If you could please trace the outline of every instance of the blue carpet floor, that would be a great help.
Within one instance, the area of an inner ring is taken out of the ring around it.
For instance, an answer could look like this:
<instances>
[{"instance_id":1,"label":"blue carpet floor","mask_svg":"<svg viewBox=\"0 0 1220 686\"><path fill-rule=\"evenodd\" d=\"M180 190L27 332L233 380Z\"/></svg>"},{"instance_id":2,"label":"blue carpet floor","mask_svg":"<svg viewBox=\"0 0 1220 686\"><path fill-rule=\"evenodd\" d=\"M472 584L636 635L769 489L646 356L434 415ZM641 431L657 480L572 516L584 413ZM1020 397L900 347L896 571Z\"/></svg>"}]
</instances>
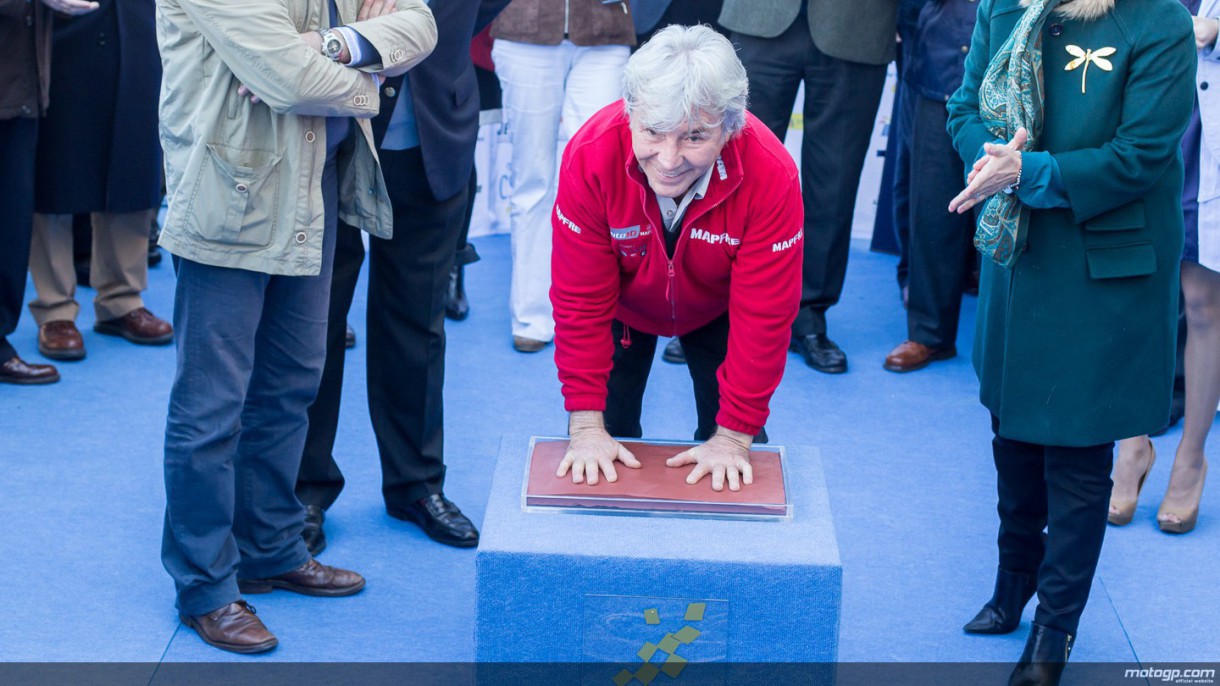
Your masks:
<instances>
[{"instance_id":1,"label":"blue carpet floor","mask_svg":"<svg viewBox=\"0 0 1220 686\"><path fill-rule=\"evenodd\" d=\"M363 372L363 286L350 320L362 339L350 355L336 456L348 478L347 489L327 517L330 545L322 561L359 570L370 579L367 591L349 600L316 599L281 592L253 599L282 645L265 658L244 658L213 650L177 622L171 582L159 563L163 495L161 457L164 418L174 359L173 348L144 348L92 333L91 290L81 291L87 360L59 365L63 381L48 387L0 387L0 550L0 586L0 661L19 661L463 661L472 659L474 555L432 543L416 528L387 517L380 501L378 460L367 416ZM966 636L959 628L990 595L995 561L994 481L987 412L976 402L977 384L968 360L975 302L967 298L958 346L963 355L914 374L896 375L880 369L885 354L906 335L894 278L894 257L867 253L859 243L854 247L843 302L830 312L830 331L852 360L849 373L835 377L814 373L792 355L768 427L773 443L817 446L821 450L844 570L840 658L845 661L1010 661L1019 654L1026 633L984 638ZM1161 458L1148 482L1133 525L1110 530L1073 661L1220 661L1220 588L1214 583L1220 551L1220 498L1215 487L1206 492L1197 531L1181 538L1159 534L1154 520L1180 430L1155 440ZM472 315L467 322L450 323L446 401L448 496L481 523L501 433L563 434L566 420L550 350L527 356L511 350L507 309L508 238L478 239L483 261L467 269ZM686 369L656 362L646 401L645 434L655 438L688 439L694 427L694 408ZM168 317L172 308L173 274L167 263L151 271L147 303L154 312ZM28 314L11 340L27 359L37 362L36 330ZM1217 438L1207 452L1214 461L1220 454Z\"/></svg>"}]
</instances>

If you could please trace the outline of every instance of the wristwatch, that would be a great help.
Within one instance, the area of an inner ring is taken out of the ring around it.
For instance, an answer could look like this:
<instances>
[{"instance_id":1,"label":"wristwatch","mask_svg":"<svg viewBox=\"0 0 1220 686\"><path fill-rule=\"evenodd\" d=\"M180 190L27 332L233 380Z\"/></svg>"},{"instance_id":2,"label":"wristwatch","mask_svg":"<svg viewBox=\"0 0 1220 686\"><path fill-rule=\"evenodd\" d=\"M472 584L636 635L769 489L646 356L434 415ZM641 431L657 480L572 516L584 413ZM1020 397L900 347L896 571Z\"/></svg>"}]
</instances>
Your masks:
<instances>
[{"instance_id":1,"label":"wristwatch","mask_svg":"<svg viewBox=\"0 0 1220 686\"><path fill-rule=\"evenodd\" d=\"M317 31L322 38L321 53L333 61L338 61L343 50L343 43L337 34L329 29L325 28Z\"/></svg>"}]
</instances>

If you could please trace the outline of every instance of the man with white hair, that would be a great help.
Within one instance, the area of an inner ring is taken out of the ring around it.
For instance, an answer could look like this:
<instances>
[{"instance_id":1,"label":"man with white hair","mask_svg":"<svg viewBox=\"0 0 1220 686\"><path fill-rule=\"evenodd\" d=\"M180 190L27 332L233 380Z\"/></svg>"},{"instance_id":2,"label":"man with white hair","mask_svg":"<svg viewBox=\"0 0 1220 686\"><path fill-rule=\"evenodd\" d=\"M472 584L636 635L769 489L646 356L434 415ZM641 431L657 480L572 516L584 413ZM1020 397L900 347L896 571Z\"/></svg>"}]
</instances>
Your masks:
<instances>
[{"instance_id":1,"label":"man with white hair","mask_svg":"<svg viewBox=\"0 0 1220 686\"><path fill-rule=\"evenodd\" d=\"M612 437L641 437L641 402L659 335L679 337L687 357L699 415L695 439L706 442L668 460L669 467L695 465L686 481L692 485L710 473L714 490L737 489L753 480L748 455L752 440L766 441L764 427L770 399L783 374L787 348L800 297L803 214L798 172L788 152L768 128L745 110L748 88L745 71L730 42L707 26L669 26L631 56L624 75L624 99L601 110L573 138L565 151L553 216L552 299L556 324L556 362L570 420L571 443L556 475L592 485L617 479L614 461L636 469L641 463Z\"/></svg>"}]
</instances>

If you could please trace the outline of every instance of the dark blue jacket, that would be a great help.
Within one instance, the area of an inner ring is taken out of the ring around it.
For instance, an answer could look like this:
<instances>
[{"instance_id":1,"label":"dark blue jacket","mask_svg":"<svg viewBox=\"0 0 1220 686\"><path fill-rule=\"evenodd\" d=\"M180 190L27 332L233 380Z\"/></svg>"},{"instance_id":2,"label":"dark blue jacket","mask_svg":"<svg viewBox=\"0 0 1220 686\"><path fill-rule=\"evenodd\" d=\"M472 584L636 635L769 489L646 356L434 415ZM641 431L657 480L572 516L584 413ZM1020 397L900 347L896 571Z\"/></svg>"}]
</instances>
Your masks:
<instances>
[{"instance_id":1,"label":"dark blue jacket","mask_svg":"<svg viewBox=\"0 0 1220 686\"><path fill-rule=\"evenodd\" d=\"M471 39L508 4L509 0L434 0L430 4L437 26L437 44L432 53L404 76L389 79L381 88L380 114L372 121L375 142L380 145L395 107L403 78L409 79L424 166L430 187L435 198L442 201L452 197L468 184L474 161L480 108L477 82L470 52Z\"/></svg>"},{"instance_id":2,"label":"dark blue jacket","mask_svg":"<svg viewBox=\"0 0 1220 686\"><path fill-rule=\"evenodd\" d=\"M914 55L906 75L906 82L918 95L945 103L962 83L964 72L964 61L969 48L977 14L978 0L932 0L921 11L916 32Z\"/></svg>"},{"instance_id":3,"label":"dark blue jacket","mask_svg":"<svg viewBox=\"0 0 1220 686\"><path fill-rule=\"evenodd\" d=\"M899 4L898 21L897 25L899 34L905 42L909 37L913 39L918 23L919 17L924 6L935 0L900 0Z\"/></svg>"}]
</instances>

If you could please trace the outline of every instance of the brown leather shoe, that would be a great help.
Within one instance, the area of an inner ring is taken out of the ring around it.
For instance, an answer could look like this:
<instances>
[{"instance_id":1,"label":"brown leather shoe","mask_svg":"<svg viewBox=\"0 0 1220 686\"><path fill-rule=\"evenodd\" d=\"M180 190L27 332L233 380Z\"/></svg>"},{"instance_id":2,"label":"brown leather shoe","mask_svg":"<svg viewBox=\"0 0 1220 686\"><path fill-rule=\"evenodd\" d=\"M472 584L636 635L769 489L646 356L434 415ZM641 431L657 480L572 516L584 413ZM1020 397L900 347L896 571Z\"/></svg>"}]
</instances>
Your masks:
<instances>
[{"instance_id":1,"label":"brown leather shoe","mask_svg":"<svg viewBox=\"0 0 1220 686\"><path fill-rule=\"evenodd\" d=\"M357 573L322 564L311 558L306 564L294 570L268 579L248 580L238 580L239 589L245 594L255 594L268 593L277 588L311 596L338 597L356 594L365 587L365 579Z\"/></svg>"},{"instance_id":2,"label":"brown leather shoe","mask_svg":"<svg viewBox=\"0 0 1220 686\"><path fill-rule=\"evenodd\" d=\"M101 334L119 336L131 342L144 345L161 345L169 343L173 337L173 329L169 322L157 317L145 308L141 307L119 318L96 322L94 326L94 331Z\"/></svg>"},{"instance_id":3,"label":"brown leather shoe","mask_svg":"<svg viewBox=\"0 0 1220 686\"><path fill-rule=\"evenodd\" d=\"M46 323L39 327L38 342L38 350L44 356L51 359L62 361L70 361L83 359L86 355L82 336L72 320L54 320Z\"/></svg>"},{"instance_id":4,"label":"brown leather shoe","mask_svg":"<svg viewBox=\"0 0 1220 686\"><path fill-rule=\"evenodd\" d=\"M279 644L276 637L270 632L256 615L256 609L243 600L239 600L207 614L195 616L180 616L182 622L196 631L202 640L212 646L235 653L257 653L271 650Z\"/></svg>"},{"instance_id":5,"label":"brown leather shoe","mask_svg":"<svg viewBox=\"0 0 1220 686\"><path fill-rule=\"evenodd\" d=\"M524 353L532 353L542 351L548 344L548 342L515 335L513 337L513 347L516 351Z\"/></svg>"},{"instance_id":6,"label":"brown leather shoe","mask_svg":"<svg viewBox=\"0 0 1220 686\"><path fill-rule=\"evenodd\" d=\"M891 372L904 373L921 369L932 362L951 358L957 355L954 347L944 348L931 348L915 341L907 340L892 350L887 356L883 368Z\"/></svg>"},{"instance_id":7,"label":"brown leather shoe","mask_svg":"<svg viewBox=\"0 0 1220 686\"><path fill-rule=\"evenodd\" d=\"M51 365L31 364L27 363L18 357L14 356L0 365L0 383L7 383L21 385L28 385L49 384L59 381L60 377L55 367Z\"/></svg>"}]
</instances>

